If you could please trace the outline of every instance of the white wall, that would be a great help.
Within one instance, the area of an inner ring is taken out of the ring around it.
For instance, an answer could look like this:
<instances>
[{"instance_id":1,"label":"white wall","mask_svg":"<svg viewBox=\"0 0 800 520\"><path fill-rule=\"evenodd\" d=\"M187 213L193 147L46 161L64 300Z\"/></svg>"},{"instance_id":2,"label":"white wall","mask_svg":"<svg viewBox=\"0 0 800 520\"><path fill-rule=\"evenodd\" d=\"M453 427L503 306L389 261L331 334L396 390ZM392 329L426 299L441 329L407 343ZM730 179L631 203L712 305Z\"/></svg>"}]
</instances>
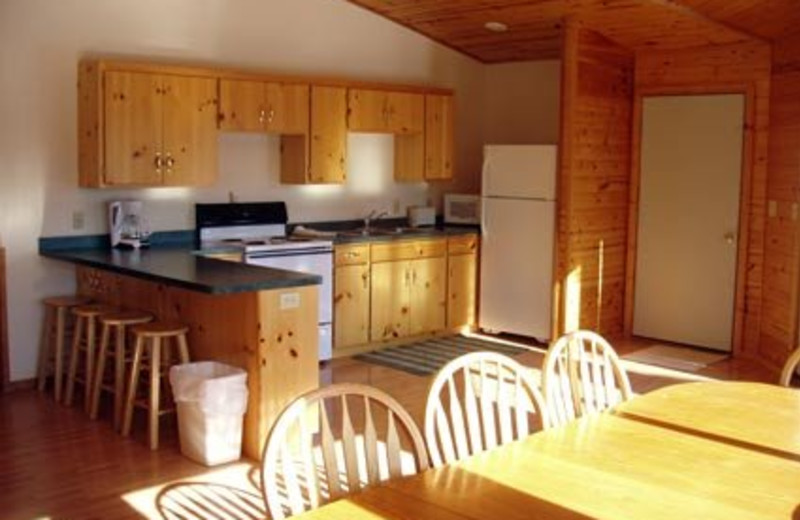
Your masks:
<instances>
[{"instance_id":1,"label":"white wall","mask_svg":"<svg viewBox=\"0 0 800 520\"><path fill-rule=\"evenodd\" d=\"M73 266L37 257L37 239L41 236L105 233L105 202L125 196L145 199L154 231L193 228L193 202L227 201L230 191L240 200L287 200L291 221L359 218L372 209L391 209L395 200L403 207L432 200L436 204L444 191L477 192L483 136L484 73L487 67L342 0L0 0L0 237L7 250L11 372L12 381L34 376L40 319L40 298L74 290ZM167 59L175 62L252 67L281 73L344 77L442 86L456 89L456 181L444 184L396 184L392 179L392 137L360 134L350 135L348 184L341 186L285 186L278 183L276 138L230 133L220 136L220 179L213 188L199 189L94 190L77 188L76 69L79 58L92 55ZM72 212L85 213L84 229L72 229Z\"/></svg>"},{"instance_id":2,"label":"white wall","mask_svg":"<svg viewBox=\"0 0 800 520\"><path fill-rule=\"evenodd\" d=\"M493 65L486 67L486 73L483 134L486 144L554 144L558 142L560 111L560 60L513 63Z\"/></svg>"}]
</instances>

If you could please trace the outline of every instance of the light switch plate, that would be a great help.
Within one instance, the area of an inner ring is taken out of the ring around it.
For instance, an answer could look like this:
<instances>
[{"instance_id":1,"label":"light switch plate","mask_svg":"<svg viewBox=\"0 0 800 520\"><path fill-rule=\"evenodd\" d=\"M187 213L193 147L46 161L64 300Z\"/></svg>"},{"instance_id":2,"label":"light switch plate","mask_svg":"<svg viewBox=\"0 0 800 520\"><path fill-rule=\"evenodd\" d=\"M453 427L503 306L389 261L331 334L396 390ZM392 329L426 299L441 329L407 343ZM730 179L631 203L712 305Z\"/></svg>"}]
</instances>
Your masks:
<instances>
[{"instance_id":1,"label":"light switch plate","mask_svg":"<svg viewBox=\"0 0 800 520\"><path fill-rule=\"evenodd\" d=\"M300 296L298 292L293 292L289 293L284 293L280 295L280 310L286 310L298 308L300 305Z\"/></svg>"}]
</instances>

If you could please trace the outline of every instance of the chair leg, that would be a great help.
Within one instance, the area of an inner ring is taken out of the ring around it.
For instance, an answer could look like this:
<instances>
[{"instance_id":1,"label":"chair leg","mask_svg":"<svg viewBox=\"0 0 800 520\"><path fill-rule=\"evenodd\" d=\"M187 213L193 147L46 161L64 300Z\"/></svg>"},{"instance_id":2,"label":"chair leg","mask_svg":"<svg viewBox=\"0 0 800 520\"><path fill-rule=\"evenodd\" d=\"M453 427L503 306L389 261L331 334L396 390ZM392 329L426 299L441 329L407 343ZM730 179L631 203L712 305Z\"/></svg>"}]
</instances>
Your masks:
<instances>
[{"instance_id":1,"label":"chair leg","mask_svg":"<svg viewBox=\"0 0 800 520\"><path fill-rule=\"evenodd\" d=\"M69 371L67 381L64 404L68 406L72 404L78 359L80 351L80 344L83 333L84 319L78 317L76 321L71 350L69 365Z\"/></svg>"},{"instance_id":2,"label":"chair leg","mask_svg":"<svg viewBox=\"0 0 800 520\"><path fill-rule=\"evenodd\" d=\"M86 364L86 368L84 386L84 409L87 414L90 411L91 397L94 375L95 362L96 358L95 331L97 320L93 317L89 317L87 327L87 341Z\"/></svg>"},{"instance_id":3,"label":"chair leg","mask_svg":"<svg viewBox=\"0 0 800 520\"><path fill-rule=\"evenodd\" d=\"M135 345L134 356L131 371L131 375L129 380L125 405L125 410L123 420L122 435L126 437L130 435L133 411L140 372L142 353L144 346L144 341L142 337L137 337Z\"/></svg>"},{"instance_id":4,"label":"chair leg","mask_svg":"<svg viewBox=\"0 0 800 520\"><path fill-rule=\"evenodd\" d=\"M97 359L97 365L92 380L92 387L90 409L89 414L91 419L96 419L98 414L100 394L103 383L106 361L111 330L112 325L102 324L101 337Z\"/></svg>"},{"instance_id":5,"label":"chair leg","mask_svg":"<svg viewBox=\"0 0 800 520\"><path fill-rule=\"evenodd\" d=\"M126 334L127 332L125 326L118 326L116 332L115 356L114 393L114 418L113 423L115 431L119 430L122 420L124 401L124 387L125 352Z\"/></svg>"},{"instance_id":6,"label":"chair leg","mask_svg":"<svg viewBox=\"0 0 800 520\"><path fill-rule=\"evenodd\" d=\"M66 330L66 321L68 308L62 307L58 307L56 314L56 324L55 355L54 396L56 402L60 402L62 396L63 374L64 369L63 364L64 341Z\"/></svg>"},{"instance_id":7,"label":"chair leg","mask_svg":"<svg viewBox=\"0 0 800 520\"><path fill-rule=\"evenodd\" d=\"M48 374L49 364L49 360L51 356L50 348L52 344L52 312L50 306L45 306L42 327L38 360L38 392L45 392L46 382Z\"/></svg>"},{"instance_id":8,"label":"chair leg","mask_svg":"<svg viewBox=\"0 0 800 520\"><path fill-rule=\"evenodd\" d=\"M159 402L160 380L160 362L161 338L153 338L151 350L150 388L149 411L149 431L150 449L155 451L158 447L159 419Z\"/></svg>"}]
</instances>

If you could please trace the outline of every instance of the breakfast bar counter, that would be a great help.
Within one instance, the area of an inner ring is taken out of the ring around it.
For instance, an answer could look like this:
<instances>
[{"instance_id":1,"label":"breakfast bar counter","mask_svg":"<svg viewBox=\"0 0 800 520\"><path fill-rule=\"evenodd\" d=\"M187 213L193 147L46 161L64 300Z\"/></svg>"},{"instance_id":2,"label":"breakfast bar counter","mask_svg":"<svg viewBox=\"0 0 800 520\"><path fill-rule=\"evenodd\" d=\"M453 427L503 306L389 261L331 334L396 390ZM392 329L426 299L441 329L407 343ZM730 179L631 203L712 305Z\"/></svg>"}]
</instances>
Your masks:
<instances>
[{"instance_id":1,"label":"breakfast bar counter","mask_svg":"<svg viewBox=\"0 0 800 520\"><path fill-rule=\"evenodd\" d=\"M77 249L41 250L41 256L76 264L77 293L117 307L151 312L158 320L183 323L189 327L189 349L192 360L214 360L242 368L247 371L249 396L244 425L243 451L246 456L258 460L267 434L282 409L297 396L318 386L318 276L264 267L257 267L196 255L189 247L155 248L143 250Z\"/></svg>"}]
</instances>

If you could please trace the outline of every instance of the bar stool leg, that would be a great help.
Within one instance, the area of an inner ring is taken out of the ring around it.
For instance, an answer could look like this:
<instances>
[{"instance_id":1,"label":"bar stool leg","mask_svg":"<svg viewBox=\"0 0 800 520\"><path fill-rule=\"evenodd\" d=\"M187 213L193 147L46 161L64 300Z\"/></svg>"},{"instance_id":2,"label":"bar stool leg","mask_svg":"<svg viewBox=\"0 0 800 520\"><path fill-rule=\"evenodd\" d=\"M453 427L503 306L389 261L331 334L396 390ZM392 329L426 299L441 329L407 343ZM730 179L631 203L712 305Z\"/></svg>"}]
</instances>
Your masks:
<instances>
[{"instance_id":1,"label":"bar stool leg","mask_svg":"<svg viewBox=\"0 0 800 520\"><path fill-rule=\"evenodd\" d=\"M114 404L114 416L113 425L115 430L119 431L122 420L124 401L124 380L125 358L126 328L120 324L116 328L115 361L114 385L115 389Z\"/></svg>"},{"instance_id":2,"label":"bar stool leg","mask_svg":"<svg viewBox=\"0 0 800 520\"><path fill-rule=\"evenodd\" d=\"M142 353L144 346L144 341L142 337L137 337L135 345L134 356L131 370L131 374L128 385L122 431L122 435L126 437L130 435L133 411L140 372Z\"/></svg>"},{"instance_id":3,"label":"bar stool leg","mask_svg":"<svg viewBox=\"0 0 800 520\"><path fill-rule=\"evenodd\" d=\"M92 389L93 384L96 354L95 349L95 334L96 320L93 316L88 318L87 343L86 368L84 390L84 409L87 414L90 410Z\"/></svg>"},{"instance_id":4,"label":"bar stool leg","mask_svg":"<svg viewBox=\"0 0 800 520\"><path fill-rule=\"evenodd\" d=\"M179 358L181 361L181 363L190 363L187 339L185 334L181 334L177 336L178 347L179 349Z\"/></svg>"},{"instance_id":5,"label":"bar stool leg","mask_svg":"<svg viewBox=\"0 0 800 520\"><path fill-rule=\"evenodd\" d=\"M100 393L104 374L107 354L111 331L111 326L104 323L101 332L101 338L98 355L96 370L92 378L92 384L91 401L89 414L91 419L96 419L98 414Z\"/></svg>"},{"instance_id":6,"label":"bar stool leg","mask_svg":"<svg viewBox=\"0 0 800 520\"><path fill-rule=\"evenodd\" d=\"M64 307L59 307L56 311L56 331L55 354L54 398L56 402L60 402L62 396L63 374L63 364L64 342L66 324L66 320L68 309Z\"/></svg>"},{"instance_id":7,"label":"bar stool leg","mask_svg":"<svg viewBox=\"0 0 800 520\"><path fill-rule=\"evenodd\" d=\"M84 320L79 318L76 321L69 364L69 369L64 404L71 407L74 390L74 386L76 375L80 344L81 338L83 334Z\"/></svg>"},{"instance_id":8,"label":"bar stool leg","mask_svg":"<svg viewBox=\"0 0 800 520\"><path fill-rule=\"evenodd\" d=\"M52 311L49 306L45 306L44 311L45 315L43 321L38 360L38 392L44 392L45 388L50 354L50 350L52 343Z\"/></svg>"},{"instance_id":9,"label":"bar stool leg","mask_svg":"<svg viewBox=\"0 0 800 520\"><path fill-rule=\"evenodd\" d=\"M150 391L149 426L150 449L155 451L158 447L159 417L160 369L160 360L161 338L156 337L152 339L151 356Z\"/></svg>"}]
</instances>

